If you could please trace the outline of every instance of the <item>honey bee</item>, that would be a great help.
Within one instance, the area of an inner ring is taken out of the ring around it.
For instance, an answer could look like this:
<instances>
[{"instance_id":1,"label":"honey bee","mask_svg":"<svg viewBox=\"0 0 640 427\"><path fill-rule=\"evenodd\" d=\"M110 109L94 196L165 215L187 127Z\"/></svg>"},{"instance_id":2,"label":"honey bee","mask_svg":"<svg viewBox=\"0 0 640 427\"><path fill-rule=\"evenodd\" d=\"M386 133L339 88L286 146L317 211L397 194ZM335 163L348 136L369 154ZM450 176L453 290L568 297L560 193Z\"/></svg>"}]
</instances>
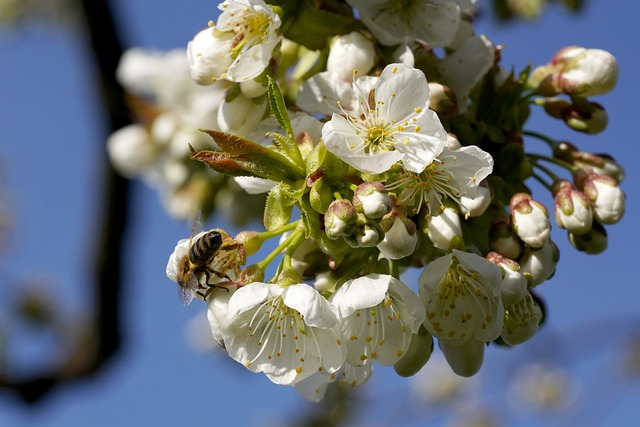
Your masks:
<instances>
[{"instance_id":1,"label":"honey bee","mask_svg":"<svg viewBox=\"0 0 640 427\"><path fill-rule=\"evenodd\" d=\"M192 227L187 254L183 256L179 263L178 275L177 279L179 287L179 295L181 300L184 305L189 305L194 297L194 292L206 298L210 280L212 274L221 277L227 277L224 274L216 271L210 266L214 260L223 243L223 238L220 232L213 230L207 232L195 240L193 240L196 228L196 224ZM204 285L200 282L204 276Z\"/></svg>"}]
</instances>

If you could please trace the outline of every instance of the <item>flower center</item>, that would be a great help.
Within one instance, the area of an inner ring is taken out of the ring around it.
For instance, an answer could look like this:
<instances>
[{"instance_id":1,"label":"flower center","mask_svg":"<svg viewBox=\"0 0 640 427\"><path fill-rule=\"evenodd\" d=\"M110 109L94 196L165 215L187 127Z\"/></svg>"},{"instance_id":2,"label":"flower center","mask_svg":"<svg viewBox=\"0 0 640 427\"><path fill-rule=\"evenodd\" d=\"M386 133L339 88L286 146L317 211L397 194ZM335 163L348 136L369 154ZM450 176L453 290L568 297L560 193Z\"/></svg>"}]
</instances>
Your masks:
<instances>
[{"instance_id":1,"label":"flower center","mask_svg":"<svg viewBox=\"0 0 640 427\"><path fill-rule=\"evenodd\" d=\"M395 191L399 194L398 199L403 205L413 208L413 214L418 213L424 205L427 210L427 214L431 215L436 209L443 210L444 206L442 202L443 199L450 199L460 204L461 193L457 187L453 174L447 169L442 166L444 162L438 158L431 163L420 173L405 171L393 182L387 184L388 191Z\"/></svg>"}]
</instances>

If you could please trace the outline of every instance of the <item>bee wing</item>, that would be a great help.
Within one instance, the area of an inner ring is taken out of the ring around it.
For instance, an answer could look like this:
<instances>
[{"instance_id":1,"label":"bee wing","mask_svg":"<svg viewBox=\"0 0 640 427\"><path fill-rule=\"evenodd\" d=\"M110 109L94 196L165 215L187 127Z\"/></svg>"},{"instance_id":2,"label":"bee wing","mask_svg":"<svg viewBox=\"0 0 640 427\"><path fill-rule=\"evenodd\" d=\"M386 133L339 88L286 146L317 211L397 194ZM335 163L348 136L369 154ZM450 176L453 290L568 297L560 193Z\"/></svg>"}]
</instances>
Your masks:
<instances>
[{"instance_id":1,"label":"bee wing","mask_svg":"<svg viewBox=\"0 0 640 427\"><path fill-rule=\"evenodd\" d=\"M184 282L178 287L179 291L179 296L183 304L186 306L190 304L194 298L194 293L198 290L199 284L196 276L192 273L190 273L187 278L186 282Z\"/></svg>"},{"instance_id":2,"label":"bee wing","mask_svg":"<svg viewBox=\"0 0 640 427\"><path fill-rule=\"evenodd\" d=\"M179 297L183 305L187 306L191 303L194 298L193 294L190 290L186 288L178 287Z\"/></svg>"}]
</instances>

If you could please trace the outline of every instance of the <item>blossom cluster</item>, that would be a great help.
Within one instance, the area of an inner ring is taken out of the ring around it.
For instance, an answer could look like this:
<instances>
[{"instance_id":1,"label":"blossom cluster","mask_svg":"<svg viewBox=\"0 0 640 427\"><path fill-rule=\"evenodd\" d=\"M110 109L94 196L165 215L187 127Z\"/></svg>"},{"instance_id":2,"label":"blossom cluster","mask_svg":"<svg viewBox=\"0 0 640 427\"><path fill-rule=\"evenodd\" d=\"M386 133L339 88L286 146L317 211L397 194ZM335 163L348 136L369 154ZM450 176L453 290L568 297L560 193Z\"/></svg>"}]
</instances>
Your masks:
<instances>
[{"instance_id":1,"label":"blossom cluster","mask_svg":"<svg viewBox=\"0 0 640 427\"><path fill-rule=\"evenodd\" d=\"M616 58L601 49L563 48L546 65L516 73L500 64L500 46L474 31L473 20L477 5L473 0L414 0L409 2L349 0L344 10L322 9L322 2L302 2L294 9L290 1L228 0L221 4L218 20L196 34L185 53L190 78L200 86L172 86L173 95L161 115L171 115L173 126L163 125L157 115L150 126L134 125L142 137L135 144L112 137L112 158L123 167L152 164L158 170L157 152L182 164L208 165L215 175L211 182L225 174L250 194L267 194L262 217L266 231L244 231L233 238L220 229L179 241L167 265L167 276L181 286L181 291L206 302L213 336L232 358L252 371L264 373L273 383L293 386L308 399L320 400L330 382L356 386L370 379L374 364L393 367L400 376L414 375L427 363L436 343L455 373L470 377L481 369L487 344L515 346L536 335L544 316L538 286L553 277L560 256L551 237L550 209L533 196L525 181L535 178L553 195L555 219L576 249L595 255L607 248L606 226L618 222L624 214L625 196L619 186L625 171L610 156L581 151L574 145L526 128L529 114L536 107L580 132L596 134L606 127L606 111L590 99L614 89L618 72ZM246 256L256 255L266 241L281 236L274 249L258 261L245 266ZM549 144L550 155L527 153L525 142L536 138ZM420 269L417 283L405 283L401 278L409 269ZM157 128L163 128L164 145L150 142ZM194 131L188 145L177 133Z\"/></svg>"}]
</instances>

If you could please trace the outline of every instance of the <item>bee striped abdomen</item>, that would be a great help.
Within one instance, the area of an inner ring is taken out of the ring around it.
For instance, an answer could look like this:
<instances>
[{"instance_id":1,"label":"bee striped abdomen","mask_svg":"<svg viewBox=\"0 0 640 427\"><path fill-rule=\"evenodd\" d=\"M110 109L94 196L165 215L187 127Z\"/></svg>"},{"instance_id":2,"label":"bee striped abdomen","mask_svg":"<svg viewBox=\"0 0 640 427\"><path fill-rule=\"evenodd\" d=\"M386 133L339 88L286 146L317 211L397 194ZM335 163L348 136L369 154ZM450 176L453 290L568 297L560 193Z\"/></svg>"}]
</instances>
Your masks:
<instances>
[{"instance_id":1,"label":"bee striped abdomen","mask_svg":"<svg viewBox=\"0 0 640 427\"><path fill-rule=\"evenodd\" d=\"M218 250L222 244L222 235L216 231L209 231L192 244L189 254L189 259L192 264L198 267L202 267L211 262Z\"/></svg>"}]
</instances>

